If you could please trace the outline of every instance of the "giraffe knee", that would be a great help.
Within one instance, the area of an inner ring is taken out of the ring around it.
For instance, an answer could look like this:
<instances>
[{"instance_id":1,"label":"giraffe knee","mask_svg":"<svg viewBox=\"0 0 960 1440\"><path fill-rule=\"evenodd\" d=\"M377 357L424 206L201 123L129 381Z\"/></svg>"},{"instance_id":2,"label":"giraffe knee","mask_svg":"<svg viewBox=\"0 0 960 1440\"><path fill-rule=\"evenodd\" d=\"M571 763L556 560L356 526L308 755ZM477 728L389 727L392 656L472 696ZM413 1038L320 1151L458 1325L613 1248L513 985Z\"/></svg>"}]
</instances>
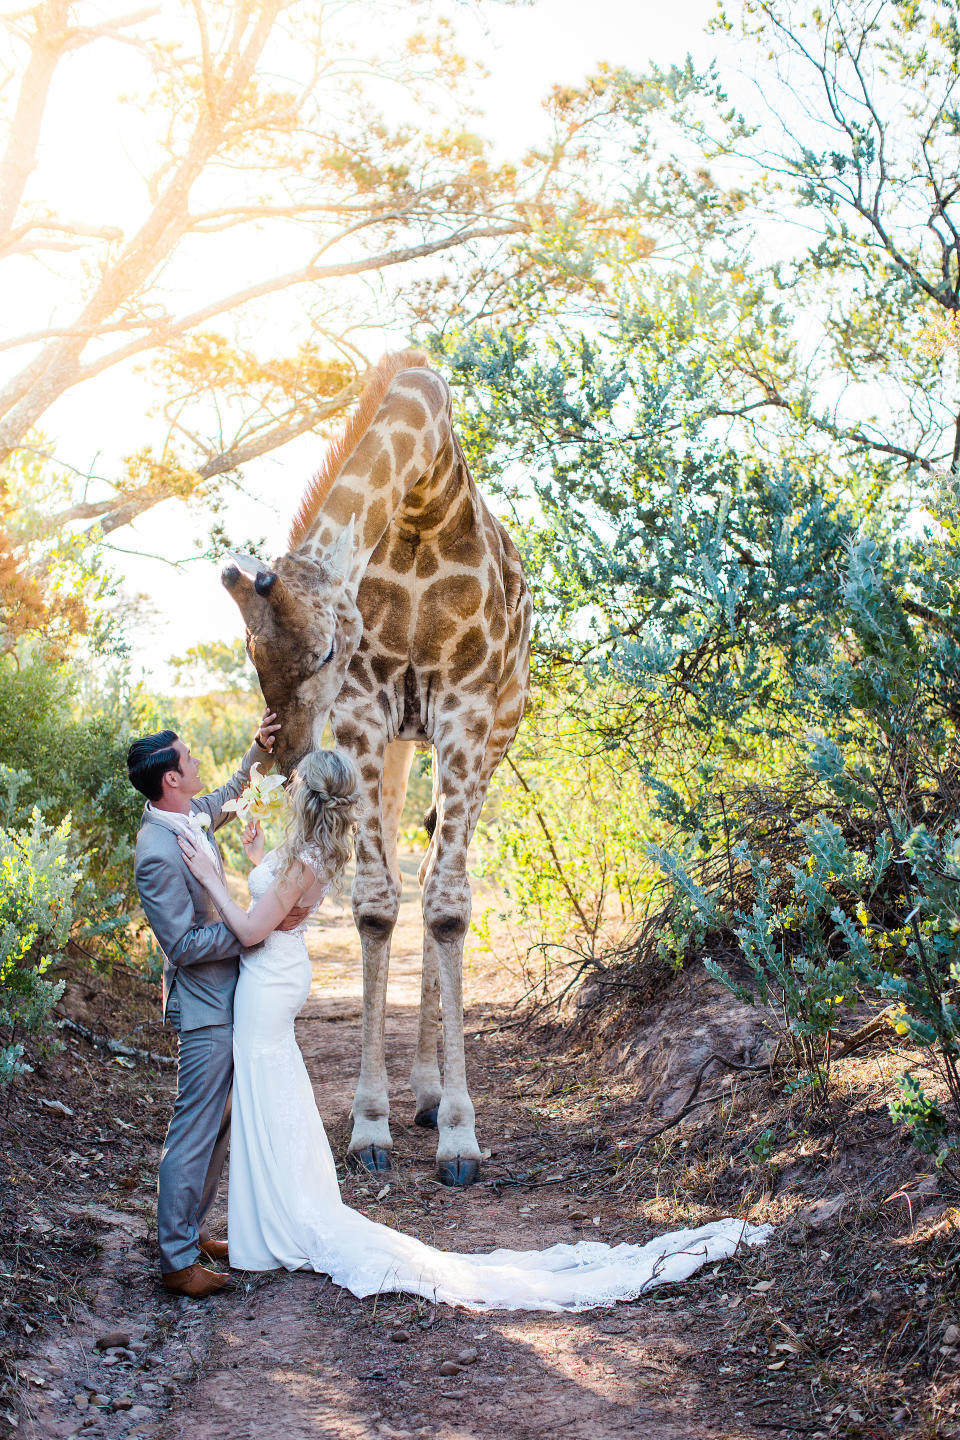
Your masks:
<instances>
[{"instance_id":1,"label":"giraffe knee","mask_svg":"<svg viewBox=\"0 0 960 1440\"><path fill-rule=\"evenodd\" d=\"M397 908L376 907L369 909L365 908L355 913L355 923L361 938L366 937L372 940L386 939L391 935L397 920Z\"/></svg>"},{"instance_id":2,"label":"giraffe knee","mask_svg":"<svg viewBox=\"0 0 960 1440\"><path fill-rule=\"evenodd\" d=\"M469 883L447 885L429 884L424 894L423 913L425 927L436 942L447 943L460 940L465 936L470 923L471 903Z\"/></svg>"},{"instance_id":3,"label":"giraffe knee","mask_svg":"<svg viewBox=\"0 0 960 1440\"><path fill-rule=\"evenodd\" d=\"M460 939L465 936L469 923L469 916L451 911L438 913L425 921L433 939L439 943L447 943Z\"/></svg>"},{"instance_id":4,"label":"giraffe knee","mask_svg":"<svg viewBox=\"0 0 960 1440\"><path fill-rule=\"evenodd\" d=\"M390 891L382 890L378 888L376 893L354 896L353 909L355 923L360 936L373 940L389 939L396 924L399 913L399 887L391 887Z\"/></svg>"}]
</instances>

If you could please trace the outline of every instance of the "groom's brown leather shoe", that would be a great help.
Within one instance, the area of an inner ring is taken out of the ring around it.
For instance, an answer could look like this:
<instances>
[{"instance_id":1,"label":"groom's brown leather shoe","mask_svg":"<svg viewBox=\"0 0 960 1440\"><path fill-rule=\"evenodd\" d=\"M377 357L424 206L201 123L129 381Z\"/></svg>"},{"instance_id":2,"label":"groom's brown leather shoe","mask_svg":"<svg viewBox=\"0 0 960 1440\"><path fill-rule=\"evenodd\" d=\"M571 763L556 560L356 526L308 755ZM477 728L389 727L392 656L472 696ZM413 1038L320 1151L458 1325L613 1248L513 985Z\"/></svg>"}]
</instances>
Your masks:
<instances>
[{"instance_id":1,"label":"groom's brown leather shoe","mask_svg":"<svg viewBox=\"0 0 960 1440\"><path fill-rule=\"evenodd\" d=\"M162 1275L162 1284L167 1291L197 1299L204 1298L221 1290L231 1284L230 1277L210 1270L198 1263L194 1263L188 1267Z\"/></svg>"},{"instance_id":2,"label":"groom's brown leather shoe","mask_svg":"<svg viewBox=\"0 0 960 1440\"><path fill-rule=\"evenodd\" d=\"M209 1237L200 1239L198 1243L201 1253L209 1259L217 1261L229 1261L228 1242Z\"/></svg>"}]
</instances>

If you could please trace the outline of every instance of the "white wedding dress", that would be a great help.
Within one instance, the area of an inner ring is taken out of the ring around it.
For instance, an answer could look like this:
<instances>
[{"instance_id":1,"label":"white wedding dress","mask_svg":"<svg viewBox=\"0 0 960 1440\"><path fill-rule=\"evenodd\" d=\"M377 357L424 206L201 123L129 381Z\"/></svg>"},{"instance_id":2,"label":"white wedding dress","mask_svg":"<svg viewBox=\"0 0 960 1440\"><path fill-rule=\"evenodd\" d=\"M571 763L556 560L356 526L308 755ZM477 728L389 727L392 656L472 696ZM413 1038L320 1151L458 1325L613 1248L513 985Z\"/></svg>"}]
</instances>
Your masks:
<instances>
[{"instance_id":1,"label":"white wedding dress","mask_svg":"<svg viewBox=\"0 0 960 1440\"><path fill-rule=\"evenodd\" d=\"M234 1082L229 1181L228 1236L230 1266L243 1270L308 1269L323 1273L359 1297L401 1290L474 1310L501 1309L577 1311L635 1297L652 1287L685 1279L705 1263L732 1255L739 1247L763 1244L772 1229L729 1218L657 1238L644 1245L579 1242L537 1251L496 1250L485 1255L445 1252L370 1219L343 1204L331 1151L294 1032L294 1020L309 994L312 974L302 927L271 934L263 944L243 954L234 1012ZM274 851L248 877L254 902L273 883ZM316 857L304 856L316 870Z\"/></svg>"}]
</instances>

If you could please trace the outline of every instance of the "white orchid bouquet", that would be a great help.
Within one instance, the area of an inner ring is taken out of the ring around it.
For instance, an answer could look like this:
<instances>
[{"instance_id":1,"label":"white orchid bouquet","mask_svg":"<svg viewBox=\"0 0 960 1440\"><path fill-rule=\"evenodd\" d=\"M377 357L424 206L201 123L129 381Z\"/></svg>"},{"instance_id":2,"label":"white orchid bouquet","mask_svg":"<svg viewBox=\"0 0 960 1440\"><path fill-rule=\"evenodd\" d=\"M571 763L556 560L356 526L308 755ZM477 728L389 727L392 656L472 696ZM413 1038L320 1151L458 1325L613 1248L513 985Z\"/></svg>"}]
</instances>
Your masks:
<instances>
[{"instance_id":1,"label":"white orchid bouquet","mask_svg":"<svg viewBox=\"0 0 960 1440\"><path fill-rule=\"evenodd\" d=\"M255 762L251 768L249 781L237 799L227 801L222 807L224 811L236 813L237 817L244 826L253 820L261 820L282 814L285 806L283 788L287 778L280 774L263 775L259 762Z\"/></svg>"}]
</instances>

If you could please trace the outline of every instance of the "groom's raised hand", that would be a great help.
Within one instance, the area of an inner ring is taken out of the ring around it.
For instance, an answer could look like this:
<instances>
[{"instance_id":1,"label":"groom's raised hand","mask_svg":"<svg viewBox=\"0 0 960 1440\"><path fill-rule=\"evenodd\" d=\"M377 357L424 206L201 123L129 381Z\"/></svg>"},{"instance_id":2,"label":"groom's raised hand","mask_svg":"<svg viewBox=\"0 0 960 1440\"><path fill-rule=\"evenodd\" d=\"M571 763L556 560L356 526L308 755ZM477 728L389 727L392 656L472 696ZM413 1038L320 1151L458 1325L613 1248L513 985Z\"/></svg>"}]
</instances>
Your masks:
<instances>
[{"instance_id":1,"label":"groom's raised hand","mask_svg":"<svg viewBox=\"0 0 960 1440\"><path fill-rule=\"evenodd\" d=\"M275 741L275 734L281 729L281 725L275 713L271 711L268 706L265 710L254 738L256 744L269 753L272 753Z\"/></svg>"},{"instance_id":2,"label":"groom's raised hand","mask_svg":"<svg viewBox=\"0 0 960 1440\"><path fill-rule=\"evenodd\" d=\"M258 745L269 753L273 750L276 734L282 726L274 713L268 707L264 712L254 739ZM306 919L310 912L309 907L294 907L277 926L277 930L284 931L292 930ZM259 843L262 851L262 837ZM251 834L250 841L255 838ZM251 859L255 858L248 852ZM243 846L247 850L247 844Z\"/></svg>"}]
</instances>

